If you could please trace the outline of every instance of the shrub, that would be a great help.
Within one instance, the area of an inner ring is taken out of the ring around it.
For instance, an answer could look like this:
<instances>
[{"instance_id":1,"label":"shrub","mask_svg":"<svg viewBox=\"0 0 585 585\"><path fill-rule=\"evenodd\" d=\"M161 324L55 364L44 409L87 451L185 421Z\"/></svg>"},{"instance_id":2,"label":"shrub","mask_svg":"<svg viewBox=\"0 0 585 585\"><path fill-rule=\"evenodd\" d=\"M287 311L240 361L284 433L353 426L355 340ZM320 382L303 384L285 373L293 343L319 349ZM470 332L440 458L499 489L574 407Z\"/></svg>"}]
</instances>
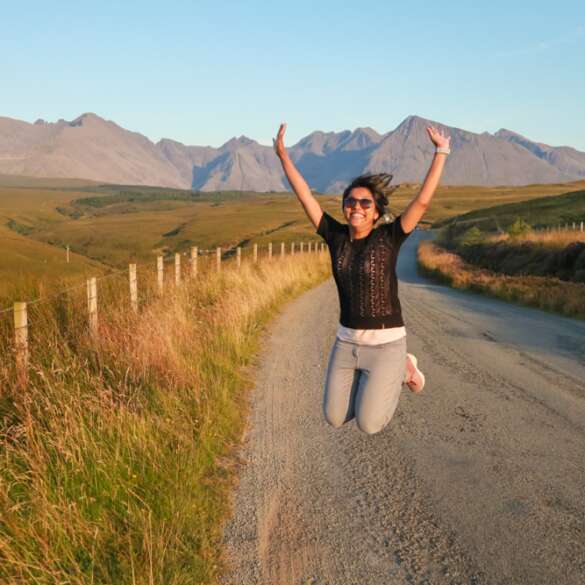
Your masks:
<instances>
[{"instance_id":1,"label":"shrub","mask_svg":"<svg viewBox=\"0 0 585 585\"><path fill-rule=\"evenodd\" d=\"M465 231L461 236L457 238L456 243L457 247L466 247L482 243L484 236L480 229L476 226L473 226Z\"/></svg>"},{"instance_id":2,"label":"shrub","mask_svg":"<svg viewBox=\"0 0 585 585\"><path fill-rule=\"evenodd\" d=\"M522 218L517 218L512 224L507 227L506 231L511 238L516 238L528 235L532 230L532 226Z\"/></svg>"}]
</instances>

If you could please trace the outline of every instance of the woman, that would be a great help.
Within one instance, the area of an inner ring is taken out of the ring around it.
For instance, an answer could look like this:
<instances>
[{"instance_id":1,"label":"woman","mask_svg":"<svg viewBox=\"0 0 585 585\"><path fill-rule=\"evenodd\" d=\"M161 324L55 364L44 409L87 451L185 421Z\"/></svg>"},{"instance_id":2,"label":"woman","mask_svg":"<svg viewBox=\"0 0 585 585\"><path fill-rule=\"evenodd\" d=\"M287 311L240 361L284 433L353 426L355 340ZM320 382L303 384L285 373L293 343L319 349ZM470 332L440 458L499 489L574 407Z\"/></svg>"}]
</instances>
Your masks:
<instances>
[{"instance_id":1,"label":"woman","mask_svg":"<svg viewBox=\"0 0 585 585\"><path fill-rule=\"evenodd\" d=\"M326 241L331 255L333 275L338 289L341 313L336 339L329 357L323 404L324 415L328 423L337 428L354 418L362 431L371 434L381 431L390 421L397 406L402 384L406 383L413 392L420 392L424 385L424 376L417 367L416 357L406 353L406 333L401 314L395 266L401 244L415 228L427 209L440 179L449 149L450 138L431 125L426 128L427 132L436 149L432 163L419 193L393 222L374 227L376 223L385 214L389 195L396 187L390 187L391 174L365 175L354 179L343 193L342 208L347 224L341 224L323 210L289 157L284 144L285 124L281 124L273 146L288 180L318 234Z\"/></svg>"}]
</instances>

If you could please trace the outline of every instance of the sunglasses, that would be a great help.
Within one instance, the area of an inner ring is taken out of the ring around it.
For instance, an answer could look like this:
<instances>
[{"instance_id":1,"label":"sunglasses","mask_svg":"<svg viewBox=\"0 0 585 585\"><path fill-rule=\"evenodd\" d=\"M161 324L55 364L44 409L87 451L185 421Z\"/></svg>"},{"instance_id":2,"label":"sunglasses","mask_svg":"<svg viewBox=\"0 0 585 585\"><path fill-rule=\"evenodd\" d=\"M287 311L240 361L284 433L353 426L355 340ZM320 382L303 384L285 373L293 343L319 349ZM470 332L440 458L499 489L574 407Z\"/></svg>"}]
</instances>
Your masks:
<instances>
[{"instance_id":1,"label":"sunglasses","mask_svg":"<svg viewBox=\"0 0 585 585\"><path fill-rule=\"evenodd\" d=\"M370 209L374 205L374 201L372 199L364 198L355 198L350 196L345 199L343 203L344 207L355 208L358 204L363 209Z\"/></svg>"}]
</instances>

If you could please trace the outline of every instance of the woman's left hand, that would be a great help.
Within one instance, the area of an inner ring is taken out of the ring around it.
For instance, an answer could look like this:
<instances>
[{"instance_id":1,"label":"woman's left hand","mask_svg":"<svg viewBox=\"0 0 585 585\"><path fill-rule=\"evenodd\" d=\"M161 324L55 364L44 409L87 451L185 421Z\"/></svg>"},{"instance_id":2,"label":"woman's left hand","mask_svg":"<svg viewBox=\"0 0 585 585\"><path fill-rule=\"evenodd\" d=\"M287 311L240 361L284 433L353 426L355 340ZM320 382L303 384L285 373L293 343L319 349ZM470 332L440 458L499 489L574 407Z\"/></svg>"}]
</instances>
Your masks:
<instances>
[{"instance_id":1,"label":"woman's left hand","mask_svg":"<svg viewBox=\"0 0 585 585\"><path fill-rule=\"evenodd\" d=\"M433 126L427 126L426 129L430 139L436 147L449 148L450 142L450 136L447 135Z\"/></svg>"}]
</instances>

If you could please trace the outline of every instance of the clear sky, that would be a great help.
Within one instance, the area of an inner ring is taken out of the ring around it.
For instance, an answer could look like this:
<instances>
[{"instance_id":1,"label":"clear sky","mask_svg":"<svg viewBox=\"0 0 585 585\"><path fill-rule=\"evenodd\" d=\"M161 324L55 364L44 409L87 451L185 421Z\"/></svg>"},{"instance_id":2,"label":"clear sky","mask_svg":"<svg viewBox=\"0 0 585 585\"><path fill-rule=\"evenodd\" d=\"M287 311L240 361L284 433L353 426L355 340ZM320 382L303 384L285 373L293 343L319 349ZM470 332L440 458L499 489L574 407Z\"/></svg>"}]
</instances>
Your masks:
<instances>
[{"instance_id":1,"label":"clear sky","mask_svg":"<svg viewBox=\"0 0 585 585\"><path fill-rule=\"evenodd\" d=\"M351 2L331 1L177 1L31 1L3 2L0 18L0 60L3 82L0 86L0 115L29 121L71 119L88 110L156 140L166 136L188 144L219 146L233 136L246 135L268 145L282 119L289 123L287 141L290 145L313 130L338 131L367 125L386 133L411 113L469 130L494 132L502 126L551 145L570 145L585 151L585 1L516 0L476 2L468 0Z\"/></svg>"}]
</instances>

